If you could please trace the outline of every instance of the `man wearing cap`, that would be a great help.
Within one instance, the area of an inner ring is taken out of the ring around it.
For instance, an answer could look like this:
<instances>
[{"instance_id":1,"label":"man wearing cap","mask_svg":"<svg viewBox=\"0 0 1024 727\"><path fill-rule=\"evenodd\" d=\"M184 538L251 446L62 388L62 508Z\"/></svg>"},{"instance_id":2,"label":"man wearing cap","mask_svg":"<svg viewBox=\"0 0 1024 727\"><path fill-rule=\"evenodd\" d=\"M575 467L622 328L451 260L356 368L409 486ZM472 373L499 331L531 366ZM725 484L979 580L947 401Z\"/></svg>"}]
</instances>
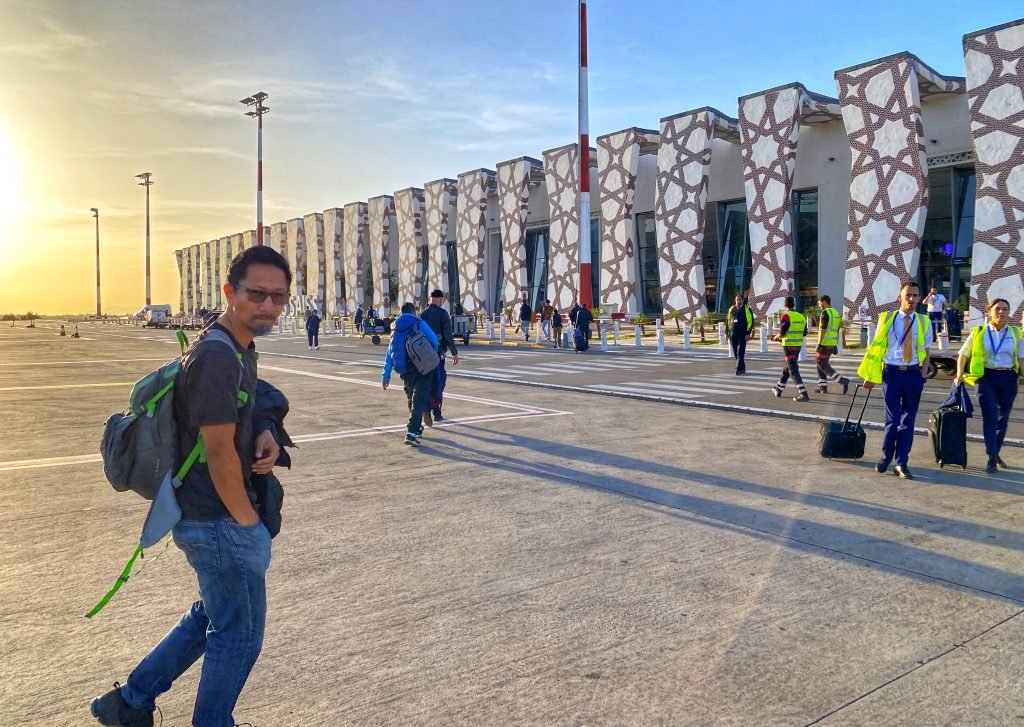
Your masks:
<instances>
[{"instance_id":1,"label":"man wearing cap","mask_svg":"<svg viewBox=\"0 0 1024 727\"><path fill-rule=\"evenodd\" d=\"M440 289L434 289L430 295L431 303L421 314L421 319L428 324L438 339L438 349L440 356L440 363L435 370L433 383L430 394L430 401L432 418L435 422L443 420L442 413L443 395L446 383L445 357L447 352L452 353L453 365L457 365L459 360L454 341L451 318L449 314L442 306L444 295Z\"/></svg>"}]
</instances>

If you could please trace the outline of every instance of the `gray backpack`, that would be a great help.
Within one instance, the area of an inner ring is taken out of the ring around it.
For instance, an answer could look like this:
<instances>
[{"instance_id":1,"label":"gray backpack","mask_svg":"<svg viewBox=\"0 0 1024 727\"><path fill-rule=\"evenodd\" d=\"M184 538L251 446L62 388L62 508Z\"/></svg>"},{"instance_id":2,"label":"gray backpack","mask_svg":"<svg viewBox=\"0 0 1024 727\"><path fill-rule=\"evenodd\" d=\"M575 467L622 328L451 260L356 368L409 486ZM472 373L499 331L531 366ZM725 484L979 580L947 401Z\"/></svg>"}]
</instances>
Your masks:
<instances>
[{"instance_id":1,"label":"gray backpack","mask_svg":"<svg viewBox=\"0 0 1024 727\"><path fill-rule=\"evenodd\" d=\"M410 332L405 344L407 358L410 365L416 368L419 373L424 375L433 372L440 363L440 356L430 340L417 328Z\"/></svg>"},{"instance_id":2,"label":"gray backpack","mask_svg":"<svg viewBox=\"0 0 1024 727\"><path fill-rule=\"evenodd\" d=\"M136 383L131 393L128 408L109 417L105 425L100 447L105 476L116 491L132 490L148 500L154 499L167 473L179 464L177 453L178 430L173 413L173 393L181 371L187 343L183 332L178 331L182 355L145 376ZM209 328L195 345L203 341L216 341L228 347L240 360L239 385L239 398L246 393L241 391L241 357L229 336L221 330ZM180 483L194 463L203 453L202 443L198 441L175 477Z\"/></svg>"}]
</instances>

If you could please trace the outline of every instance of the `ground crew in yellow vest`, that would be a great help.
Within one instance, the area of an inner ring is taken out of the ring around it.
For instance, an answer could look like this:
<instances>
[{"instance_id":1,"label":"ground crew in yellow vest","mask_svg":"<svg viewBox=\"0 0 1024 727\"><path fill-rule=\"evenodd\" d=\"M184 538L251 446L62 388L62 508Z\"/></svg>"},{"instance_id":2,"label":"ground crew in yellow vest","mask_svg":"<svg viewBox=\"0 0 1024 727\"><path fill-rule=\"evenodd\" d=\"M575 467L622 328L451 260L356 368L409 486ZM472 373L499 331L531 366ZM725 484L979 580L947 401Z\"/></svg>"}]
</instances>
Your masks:
<instances>
[{"instance_id":1,"label":"ground crew in yellow vest","mask_svg":"<svg viewBox=\"0 0 1024 727\"><path fill-rule=\"evenodd\" d=\"M908 467L909 454L912 448L916 416L929 364L927 348L933 341L932 327L924 314L914 313L920 298L920 289L916 282L906 282L901 288L898 300L900 310L880 313L875 338L869 345L858 370L866 389L882 384L884 404L884 432L882 446L882 458L876 465L877 473L884 473L895 459L895 474L903 479L914 479Z\"/></svg>"},{"instance_id":2,"label":"ground crew in yellow vest","mask_svg":"<svg viewBox=\"0 0 1024 727\"><path fill-rule=\"evenodd\" d=\"M839 312L831 306L831 301L829 295L822 295L818 302L821 313L818 332L818 344L816 350L816 365L818 377L818 383L815 393L827 393L827 381L830 380L839 384L842 388L842 393L846 395L849 385L849 379L841 376L834 370L830 363L830 357L838 352L838 341L841 334L841 320Z\"/></svg>"},{"instance_id":3,"label":"ground crew in yellow vest","mask_svg":"<svg viewBox=\"0 0 1024 727\"><path fill-rule=\"evenodd\" d=\"M987 309L989 324L973 328L959 352L955 383L965 382L977 387L979 403L982 412L985 447L988 457L987 472L995 472L997 467L1008 468L999 455L1007 430L1010 415L1024 367L1021 362L1024 352L1021 348L1021 329L1009 325L1009 302L1000 298L990 302Z\"/></svg>"},{"instance_id":4,"label":"ground crew in yellow vest","mask_svg":"<svg viewBox=\"0 0 1024 727\"><path fill-rule=\"evenodd\" d=\"M742 295L735 295L735 306L730 307L727 313L726 323L730 340L730 344L736 357L736 375L745 375L745 350L747 341L752 337L754 330L754 318L750 307L746 305Z\"/></svg>"},{"instance_id":5,"label":"ground crew in yellow vest","mask_svg":"<svg viewBox=\"0 0 1024 727\"><path fill-rule=\"evenodd\" d=\"M770 391L776 397L781 398L789 378L792 377L798 388L798 394L793 401L804 402L809 401L809 397L801 376L798 363L799 355L806 332L806 320L804 316L795 310L796 305L794 297L790 296L784 300L785 311L780 318L780 333L773 338L782 342L786 365L777 384Z\"/></svg>"}]
</instances>

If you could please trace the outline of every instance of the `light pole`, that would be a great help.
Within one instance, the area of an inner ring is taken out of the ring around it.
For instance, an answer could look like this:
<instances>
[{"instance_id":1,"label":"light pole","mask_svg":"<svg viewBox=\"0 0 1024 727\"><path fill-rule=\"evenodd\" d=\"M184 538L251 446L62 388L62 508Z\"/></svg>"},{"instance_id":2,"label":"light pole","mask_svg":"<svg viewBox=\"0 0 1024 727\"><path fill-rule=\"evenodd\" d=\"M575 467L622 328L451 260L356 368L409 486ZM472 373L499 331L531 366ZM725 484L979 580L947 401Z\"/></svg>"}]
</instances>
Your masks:
<instances>
[{"instance_id":1,"label":"light pole","mask_svg":"<svg viewBox=\"0 0 1024 727\"><path fill-rule=\"evenodd\" d=\"M98 208L89 208L93 214L95 221L96 251L96 316L101 318L100 272L100 253L99 230L99 212Z\"/></svg>"},{"instance_id":2,"label":"light pole","mask_svg":"<svg viewBox=\"0 0 1024 727\"><path fill-rule=\"evenodd\" d=\"M263 246L264 242L263 226L262 183L262 116L269 111L269 107L264 105L263 101L268 97L268 93L260 91L239 101L246 106L255 108L246 112L247 116L256 118L258 122L258 153L257 176L257 245Z\"/></svg>"},{"instance_id":3,"label":"light pole","mask_svg":"<svg viewBox=\"0 0 1024 727\"><path fill-rule=\"evenodd\" d=\"M579 0L579 70L578 111L579 145L578 153L579 165L579 236L578 257L580 278L578 291L581 304L589 309L593 307L592 292L591 232L590 217L590 190L588 84L587 19L587 7L586 0Z\"/></svg>"},{"instance_id":4,"label":"light pole","mask_svg":"<svg viewBox=\"0 0 1024 727\"><path fill-rule=\"evenodd\" d=\"M146 306L151 306L151 282L150 259L150 197L149 188L154 183L151 179L152 174L148 172L144 172L134 176L140 179L139 185L145 187L146 193Z\"/></svg>"}]
</instances>

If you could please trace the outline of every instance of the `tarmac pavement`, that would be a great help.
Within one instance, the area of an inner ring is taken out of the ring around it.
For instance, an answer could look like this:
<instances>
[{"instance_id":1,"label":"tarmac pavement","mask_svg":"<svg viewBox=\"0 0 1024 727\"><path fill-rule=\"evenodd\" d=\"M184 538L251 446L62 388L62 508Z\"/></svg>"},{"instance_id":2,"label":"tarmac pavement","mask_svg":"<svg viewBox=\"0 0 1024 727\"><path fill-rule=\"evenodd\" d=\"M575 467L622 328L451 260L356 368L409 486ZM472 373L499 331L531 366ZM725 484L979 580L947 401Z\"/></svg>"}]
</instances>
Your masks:
<instances>
[{"instance_id":1,"label":"tarmac pavement","mask_svg":"<svg viewBox=\"0 0 1024 727\"><path fill-rule=\"evenodd\" d=\"M868 456L860 462L824 461L816 453L818 423L791 417L807 410L774 398L773 417L744 413L745 394L716 393L690 404L579 390L578 371L498 381L478 369L574 361L574 354L545 353L508 364L470 345L450 381L445 425L428 429L419 450L402 445L406 406L398 386L383 392L369 358L383 359L384 348L331 335L315 353L293 336L260 338L260 371L292 400L287 429L299 443L293 470L279 473L286 488L284 523L268 576L269 615L264 649L235 712L236 721L257 725L1010 725L1023 721L1024 471L937 470L924 437L915 439L912 483L872 471L881 435L868 432ZM125 676L197 596L194 576L174 546L152 548L138 573L95 620L82 616L109 587L136 543L147 504L131 493L114 493L103 477L96 446L105 416L123 407L133 381L176 353L171 332L89 325L73 340L40 322L38 329L0 329L0 403L6 415L0 452L0 487L5 495L0 544L0 725L88 725L88 701ZM620 353L592 359L631 364L593 374L586 385L715 375L731 363L696 360L651 375L653 354ZM195 666L159 701L165 725L189 724L199 670ZM980 444L970 442L971 465L984 461ZM822 417L846 407L822 403ZM1019 465L1020 450L1010 449L1004 458Z\"/></svg>"}]
</instances>

